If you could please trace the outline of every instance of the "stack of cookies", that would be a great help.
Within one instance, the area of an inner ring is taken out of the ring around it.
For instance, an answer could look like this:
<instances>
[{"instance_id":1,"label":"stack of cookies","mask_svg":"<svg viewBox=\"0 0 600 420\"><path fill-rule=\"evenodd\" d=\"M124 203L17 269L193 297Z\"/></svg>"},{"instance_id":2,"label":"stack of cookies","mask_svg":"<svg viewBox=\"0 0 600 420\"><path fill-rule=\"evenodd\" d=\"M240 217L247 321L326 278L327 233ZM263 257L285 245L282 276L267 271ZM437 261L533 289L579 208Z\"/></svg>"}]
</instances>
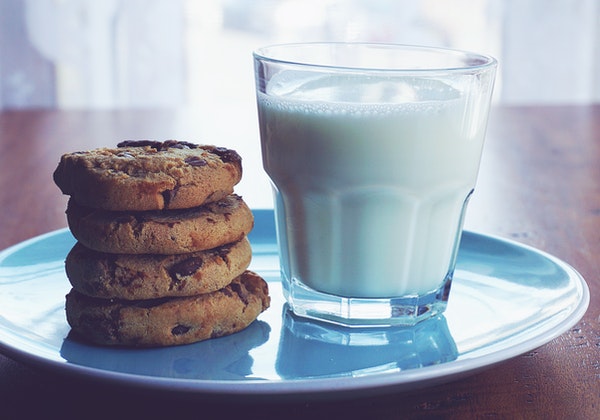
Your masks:
<instances>
[{"instance_id":1,"label":"stack of cookies","mask_svg":"<svg viewBox=\"0 0 600 420\"><path fill-rule=\"evenodd\" d=\"M72 330L91 342L104 345L157 346L185 344L230 334L245 329L270 303L266 281L248 269L252 253L247 237L253 226L253 217L249 207L232 190L242 177L241 159L235 151L224 148L174 141L125 141L115 147L63 155L54 175L54 180L64 194L70 195L67 211L68 225L77 242L67 257L65 267L72 289L66 297L66 316Z\"/></svg>"}]
</instances>

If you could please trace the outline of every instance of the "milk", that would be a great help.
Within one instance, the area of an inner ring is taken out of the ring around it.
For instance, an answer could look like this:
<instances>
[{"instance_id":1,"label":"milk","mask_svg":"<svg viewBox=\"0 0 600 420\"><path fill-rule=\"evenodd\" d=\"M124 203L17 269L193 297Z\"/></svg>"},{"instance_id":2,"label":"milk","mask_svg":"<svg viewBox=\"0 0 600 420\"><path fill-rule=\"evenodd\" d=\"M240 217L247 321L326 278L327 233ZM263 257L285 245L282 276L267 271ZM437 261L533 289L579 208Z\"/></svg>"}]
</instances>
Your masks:
<instances>
[{"instance_id":1,"label":"milk","mask_svg":"<svg viewBox=\"0 0 600 420\"><path fill-rule=\"evenodd\" d=\"M421 294L438 289L452 270L466 203L475 185L486 123L469 109L480 104L469 103L459 89L439 81L406 79L403 84L383 77L349 76L316 76L289 71L274 76L266 88L267 94L257 93L264 167L273 183L276 212L283 216L278 223L282 270L287 281L298 281L316 290L340 296L373 298Z\"/></svg>"}]
</instances>

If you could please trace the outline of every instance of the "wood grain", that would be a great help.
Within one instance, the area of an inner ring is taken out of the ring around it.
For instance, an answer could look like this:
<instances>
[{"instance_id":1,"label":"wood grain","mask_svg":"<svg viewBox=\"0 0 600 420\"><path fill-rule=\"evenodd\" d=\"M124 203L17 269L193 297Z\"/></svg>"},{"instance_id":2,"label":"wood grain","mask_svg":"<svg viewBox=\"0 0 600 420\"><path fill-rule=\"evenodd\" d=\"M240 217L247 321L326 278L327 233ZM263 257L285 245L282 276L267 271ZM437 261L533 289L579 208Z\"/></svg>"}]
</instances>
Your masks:
<instances>
[{"instance_id":1,"label":"wood grain","mask_svg":"<svg viewBox=\"0 0 600 420\"><path fill-rule=\"evenodd\" d=\"M98 415L115 410L105 403L127 404L136 415L184 414L218 411L226 418L247 414L249 409L265 418L303 418L319 414L350 418L541 418L593 419L600 413L600 172L600 105L587 106L523 107L496 108L492 112L479 182L466 219L466 229L507 237L544 250L573 265L587 280L591 293L591 304L583 320L566 333L534 351L454 382L398 394L360 398L349 401L313 401L249 406L183 399L175 395L149 395L91 383L23 365L0 355L0 407L6 413L34 413L37 405L74 414L83 406L98 406ZM66 226L64 214L66 200L50 180L61 153L113 144L122 139L195 137L199 129L192 113L154 110L132 111L39 111L0 112L0 202L3 212L0 218L0 249L44 232Z\"/></svg>"}]
</instances>

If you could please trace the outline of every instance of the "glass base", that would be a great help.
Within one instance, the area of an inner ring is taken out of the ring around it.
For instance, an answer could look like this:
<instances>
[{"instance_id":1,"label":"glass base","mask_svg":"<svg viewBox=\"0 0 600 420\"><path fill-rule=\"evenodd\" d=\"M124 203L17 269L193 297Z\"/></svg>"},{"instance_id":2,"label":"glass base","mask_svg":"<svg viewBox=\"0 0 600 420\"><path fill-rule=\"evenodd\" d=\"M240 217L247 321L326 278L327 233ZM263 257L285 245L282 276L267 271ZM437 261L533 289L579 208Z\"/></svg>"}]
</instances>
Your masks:
<instances>
[{"instance_id":1,"label":"glass base","mask_svg":"<svg viewBox=\"0 0 600 420\"><path fill-rule=\"evenodd\" d=\"M283 279L283 290L287 301L293 313L299 316L349 327L376 327L402 325L409 326L442 313L446 308L452 281L452 274L449 274L439 288L423 295L415 295L387 298L357 298L343 297L320 292L310 288L299 281Z\"/></svg>"}]
</instances>

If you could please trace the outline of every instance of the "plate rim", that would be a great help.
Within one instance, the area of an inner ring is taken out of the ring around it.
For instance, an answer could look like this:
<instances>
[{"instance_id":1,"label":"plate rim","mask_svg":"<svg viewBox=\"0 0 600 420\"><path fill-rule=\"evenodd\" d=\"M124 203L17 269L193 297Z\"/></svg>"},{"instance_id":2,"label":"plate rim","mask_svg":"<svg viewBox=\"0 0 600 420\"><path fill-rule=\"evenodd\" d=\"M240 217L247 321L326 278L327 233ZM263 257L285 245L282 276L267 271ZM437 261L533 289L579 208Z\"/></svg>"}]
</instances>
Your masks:
<instances>
[{"instance_id":1,"label":"plate rim","mask_svg":"<svg viewBox=\"0 0 600 420\"><path fill-rule=\"evenodd\" d=\"M145 389L171 391L194 395L250 397L252 398L274 396L301 397L329 397L334 394L348 396L360 391L362 396L367 391L371 392L402 391L448 382L449 378L458 379L511 359L548 343L564 333L582 319L589 307L590 297L589 287L581 274L568 263L549 253L518 241L493 235L464 230L464 234L486 240L499 242L537 254L549 260L567 272L578 288L580 299L563 319L549 330L542 329L526 340L517 343L507 348L496 349L484 354L473 357L468 357L435 365L400 371L377 373L356 377L324 377L272 380L268 379L224 380L174 378L154 376L116 371L71 363L67 360L60 360L29 352L6 342L7 332L0 329L0 353L18 361L48 370L80 377ZM30 238L8 247L0 251L0 260L6 255L24 248L33 243L64 234L71 235L68 228L60 228Z\"/></svg>"}]
</instances>

